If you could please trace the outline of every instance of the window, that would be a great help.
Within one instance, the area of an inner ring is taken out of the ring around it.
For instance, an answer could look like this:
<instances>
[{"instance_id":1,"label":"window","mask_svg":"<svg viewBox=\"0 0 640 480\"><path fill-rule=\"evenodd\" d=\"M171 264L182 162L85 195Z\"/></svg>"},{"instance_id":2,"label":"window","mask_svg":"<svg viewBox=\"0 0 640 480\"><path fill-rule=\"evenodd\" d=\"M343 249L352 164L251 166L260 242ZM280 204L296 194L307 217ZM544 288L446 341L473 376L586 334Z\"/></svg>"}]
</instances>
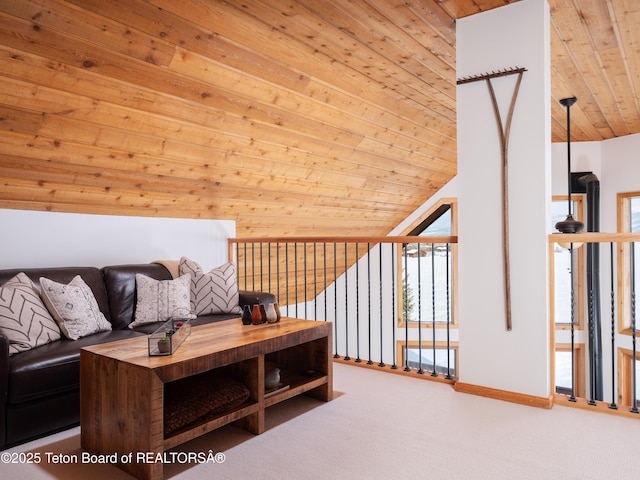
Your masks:
<instances>
[{"instance_id":1,"label":"window","mask_svg":"<svg viewBox=\"0 0 640 480\"><path fill-rule=\"evenodd\" d=\"M450 236L454 234L454 203L443 201L438 205L416 226L405 235L425 237L423 242L404 244L401 253L401 281L402 298L401 325L408 320L411 326L431 325L435 318L436 325L445 325L454 323L453 316L453 278L455 251L455 244L445 243L432 243L429 237L440 236Z\"/></svg>"},{"instance_id":2,"label":"window","mask_svg":"<svg viewBox=\"0 0 640 480\"><path fill-rule=\"evenodd\" d=\"M583 312L584 284L581 280L585 275L584 248L574 248L573 265L571 265L571 256L569 250L554 243L553 265L554 321L557 328L570 328L571 324L571 273L573 269L574 313L574 328L583 328ZM565 219L567 215L567 197L554 197L552 203L552 223L553 227L557 222ZM576 198L572 208L575 219L581 220L583 213L582 199Z\"/></svg>"},{"instance_id":3,"label":"window","mask_svg":"<svg viewBox=\"0 0 640 480\"><path fill-rule=\"evenodd\" d=\"M632 406L633 400L632 396L633 390L633 351L621 348L619 350L619 394L618 403L622 405ZM636 392L635 398L636 402L636 406L640 406L640 355L636 354L636 370L635 368L636 378L635 384Z\"/></svg>"},{"instance_id":4,"label":"window","mask_svg":"<svg viewBox=\"0 0 640 480\"><path fill-rule=\"evenodd\" d=\"M432 342L423 342L423 346L421 350L416 342L410 342L407 347L403 343L398 345L398 351L401 352L400 365L405 366L405 362L408 367L418 370L421 369L426 372L434 372L434 351ZM435 371L441 375L447 375L448 372L451 377L456 377L457 367L457 346L450 346L447 355L447 346L437 341L435 351Z\"/></svg>"},{"instance_id":5,"label":"window","mask_svg":"<svg viewBox=\"0 0 640 480\"><path fill-rule=\"evenodd\" d=\"M572 368L571 344L556 344L555 357L555 390L557 394L571 395L572 391L572 376L571 378ZM574 393L575 397L584 397L585 393L584 376L584 350L583 345L574 345L574 361L573 365Z\"/></svg>"},{"instance_id":6,"label":"window","mask_svg":"<svg viewBox=\"0 0 640 480\"><path fill-rule=\"evenodd\" d=\"M583 329L584 323L584 293L585 283L582 279L586 277L585 266L585 248L578 248L574 246L572 263L570 250L555 243L553 247L553 253L550 258L552 271L553 319L556 331L556 343L554 355L554 364L555 392L564 395L571 395L573 385L573 394L577 397L583 397L585 393L585 344L573 341L573 358L572 353L571 338L569 332L572 322L572 287L573 289L573 323L574 329ZM567 197L554 196L552 200L552 229L556 233L555 224L559 221L564 220L567 215ZM580 221L584 218L582 197L574 195L572 209L574 217ZM572 367L573 369L573 384L572 381Z\"/></svg>"},{"instance_id":7,"label":"window","mask_svg":"<svg viewBox=\"0 0 640 480\"><path fill-rule=\"evenodd\" d=\"M631 294L631 288L635 285L635 299L640 298L640 279L637 274L640 270L640 243L624 243L618 245L619 305L619 327L620 333L626 336L632 334L632 322L633 312L631 306L634 301ZM640 356L636 352L635 367L635 383L633 378L634 370L634 359L633 350L618 348L618 383L619 395L618 402L623 405L632 406L634 395L633 389L635 384L635 393L636 407L640 406ZM618 231L623 232L629 232L636 233L640 232L640 192L618 194ZM635 318L637 331L640 312L636 305ZM621 337L622 344L631 343L629 337Z\"/></svg>"},{"instance_id":8,"label":"window","mask_svg":"<svg viewBox=\"0 0 640 480\"><path fill-rule=\"evenodd\" d=\"M429 214L425 220L424 220L407 235L411 236L452 236L452 204L448 203L442 203Z\"/></svg>"},{"instance_id":9,"label":"window","mask_svg":"<svg viewBox=\"0 0 640 480\"><path fill-rule=\"evenodd\" d=\"M633 281L635 285L635 298L640 299L640 278L638 274L640 270L640 243L635 243L633 247L633 266L632 262L632 243L619 244L618 259L618 270L620 277L619 283L622 287L619 293L620 329L624 334L631 334L631 322L632 318L630 289ZM618 231L623 232L629 232L636 233L640 232L640 192L618 194ZM636 329L638 326L639 312L636 306Z\"/></svg>"}]
</instances>

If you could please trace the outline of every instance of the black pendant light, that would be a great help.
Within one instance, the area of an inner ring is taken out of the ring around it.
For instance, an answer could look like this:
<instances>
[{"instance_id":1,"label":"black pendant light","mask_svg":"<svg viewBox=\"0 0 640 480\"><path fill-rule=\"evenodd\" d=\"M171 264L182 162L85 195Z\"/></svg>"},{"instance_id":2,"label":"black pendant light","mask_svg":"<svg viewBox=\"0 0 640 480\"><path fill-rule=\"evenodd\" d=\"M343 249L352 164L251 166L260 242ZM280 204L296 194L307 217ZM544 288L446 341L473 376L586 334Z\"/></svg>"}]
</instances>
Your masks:
<instances>
[{"instance_id":1,"label":"black pendant light","mask_svg":"<svg viewBox=\"0 0 640 480\"><path fill-rule=\"evenodd\" d=\"M560 103L566 107L567 113L567 165L568 187L568 214L565 220L556 223L555 228L562 233L579 233L584 227L583 223L574 219L572 213L572 199L571 195L572 191L571 163L570 134L570 107L577 101L576 97L571 97L569 98L561 99Z\"/></svg>"}]
</instances>

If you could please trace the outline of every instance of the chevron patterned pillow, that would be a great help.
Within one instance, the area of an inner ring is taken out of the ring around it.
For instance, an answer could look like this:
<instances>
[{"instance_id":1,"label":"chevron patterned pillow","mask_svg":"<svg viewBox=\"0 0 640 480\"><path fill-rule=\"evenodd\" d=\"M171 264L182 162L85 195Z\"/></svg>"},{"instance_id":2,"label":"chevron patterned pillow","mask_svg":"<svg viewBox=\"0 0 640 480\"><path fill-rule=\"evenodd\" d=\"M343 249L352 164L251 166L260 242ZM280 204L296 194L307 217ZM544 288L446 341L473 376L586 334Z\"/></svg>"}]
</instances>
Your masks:
<instances>
[{"instance_id":1,"label":"chevron patterned pillow","mask_svg":"<svg viewBox=\"0 0 640 480\"><path fill-rule=\"evenodd\" d=\"M25 273L20 273L7 281L0 289L0 330L9 340L9 355L24 351L61 339L61 332L57 324L44 305L33 283Z\"/></svg>"},{"instance_id":2,"label":"chevron patterned pillow","mask_svg":"<svg viewBox=\"0 0 640 480\"><path fill-rule=\"evenodd\" d=\"M184 256L180 260L180 275L191 274L191 300L192 310L198 315L217 314L221 313L242 314L239 304L239 295L234 264L230 262L213 269L208 273L203 273L200 265Z\"/></svg>"}]
</instances>

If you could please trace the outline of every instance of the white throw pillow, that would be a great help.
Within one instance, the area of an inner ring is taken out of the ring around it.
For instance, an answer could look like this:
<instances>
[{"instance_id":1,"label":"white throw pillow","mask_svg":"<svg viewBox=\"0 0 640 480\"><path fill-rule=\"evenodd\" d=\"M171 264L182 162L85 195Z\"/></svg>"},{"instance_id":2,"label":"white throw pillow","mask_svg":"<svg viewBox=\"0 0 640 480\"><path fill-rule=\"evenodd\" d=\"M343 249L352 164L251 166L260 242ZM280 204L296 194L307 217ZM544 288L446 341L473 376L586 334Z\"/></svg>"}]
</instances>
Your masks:
<instances>
[{"instance_id":1,"label":"white throw pillow","mask_svg":"<svg viewBox=\"0 0 640 480\"><path fill-rule=\"evenodd\" d=\"M128 326L131 328L150 323L166 321L172 318L196 318L191 314L190 295L190 287L191 279L189 275L184 275L174 280L157 280L142 274L136 274L136 290L137 300L134 321Z\"/></svg>"},{"instance_id":2,"label":"white throw pillow","mask_svg":"<svg viewBox=\"0 0 640 480\"><path fill-rule=\"evenodd\" d=\"M239 304L239 295L234 264L230 262L213 269L208 273L203 273L199 264L183 256L180 260L180 275L190 274L191 278L191 301L192 309L197 315L218 314L222 313L235 314L242 314Z\"/></svg>"},{"instance_id":3,"label":"white throw pillow","mask_svg":"<svg viewBox=\"0 0 640 480\"><path fill-rule=\"evenodd\" d=\"M9 351L10 355L31 349L60 339L61 335L59 327L43 303L33 283L25 273L20 273L4 284L0 289L0 330L9 340Z\"/></svg>"},{"instance_id":4,"label":"white throw pillow","mask_svg":"<svg viewBox=\"0 0 640 480\"><path fill-rule=\"evenodd\" d=\"M112 330L111 324L100 310L92 290L78 274L73 278L69 284L62 284L43 277L39 279L42 289L42 296L45 304L56 321L65 337L71 340L75 340L92 334Z\"/></svg>"}]
</instances>

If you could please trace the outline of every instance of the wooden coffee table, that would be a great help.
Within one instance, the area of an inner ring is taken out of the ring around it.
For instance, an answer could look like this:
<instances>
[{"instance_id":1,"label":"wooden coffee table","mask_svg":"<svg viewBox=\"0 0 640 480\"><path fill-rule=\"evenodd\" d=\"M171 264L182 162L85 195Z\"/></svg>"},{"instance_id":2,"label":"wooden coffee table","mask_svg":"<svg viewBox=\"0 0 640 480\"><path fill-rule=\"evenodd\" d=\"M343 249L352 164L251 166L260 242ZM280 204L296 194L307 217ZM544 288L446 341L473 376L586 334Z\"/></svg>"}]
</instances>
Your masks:
<instances>
[{"instance_id":1,"label":"wooden coffee table","mask_svg":"<svg viewBox=\"0 0 640 480\"><path fill-rule=\"evenodd\" d=\"M162 479L164 462L152 460L162 458L163 452L232 422L255 434L265 431L265 408L302 393L310 394L324 401L330 401L333 395L331 339L332 323L283 317L279 323L243 326L239 318L191 328L191 334L174 354L169 356L149 356L146 336L86 347L81 350L80 397L81 446L84 450L110 462L117 459L119 467L140 479ZM166 384L215 370L241 381L250 390L249 399L240 406L217 416L204 418L165 436L164 419L164 393ZM287 388L265 395L265 362L272 362L281 369L282 382Z\"/></svg>"}]
</instances>

